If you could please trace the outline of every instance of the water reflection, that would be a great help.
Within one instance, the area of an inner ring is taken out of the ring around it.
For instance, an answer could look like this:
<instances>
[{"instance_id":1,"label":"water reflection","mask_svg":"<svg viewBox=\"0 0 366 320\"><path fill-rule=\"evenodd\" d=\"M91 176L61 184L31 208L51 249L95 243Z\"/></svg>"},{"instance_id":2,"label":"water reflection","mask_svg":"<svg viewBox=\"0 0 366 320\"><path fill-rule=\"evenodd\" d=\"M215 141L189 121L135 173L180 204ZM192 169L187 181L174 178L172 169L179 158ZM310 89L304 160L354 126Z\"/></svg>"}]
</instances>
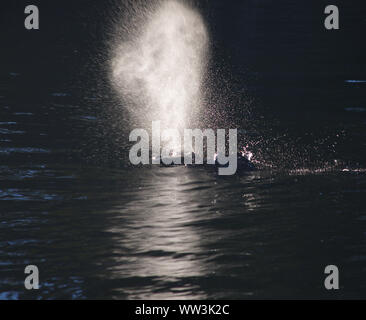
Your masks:
<instances>
[{"instance_id":1,"label":"water reflection","mask_svg":"<svg viewBox=\"0 0 366 320\"><path fill-rule=\"evenodd\" d=\"M132 288L127 291L129 298L172 298L170 291L180 298L198 299L207 297L204 293L188 283L184 284L184 279L196 277L201 277L210 272L210 262L203 257L207 254L202 249L203 239L197 228L193 226L194 222L200 219L207 209L200 207L203 197L209 196L204 192L209 188L210 180L206 175L205 179L195 172L185 167L165 169L154 168L139 185L136 198L115 211L114 224L108 231L113 233L115 240L118 244L113 253L118 264L111 271L114 277L129 277L152 278L156 288ZM199 180L200 187L196 188Z\"/></svg>"}]
</instances>

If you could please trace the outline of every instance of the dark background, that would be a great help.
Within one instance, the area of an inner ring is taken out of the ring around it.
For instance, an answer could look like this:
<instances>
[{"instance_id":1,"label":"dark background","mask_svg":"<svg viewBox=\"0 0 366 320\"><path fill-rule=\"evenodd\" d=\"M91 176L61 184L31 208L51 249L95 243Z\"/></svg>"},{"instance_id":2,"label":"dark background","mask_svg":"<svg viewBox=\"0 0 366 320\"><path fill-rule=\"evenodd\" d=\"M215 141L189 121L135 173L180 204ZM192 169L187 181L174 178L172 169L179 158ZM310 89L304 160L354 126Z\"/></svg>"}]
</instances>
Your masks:
<instances>
[{"instance_id":1,"label":"dark background","mask_svg":"<svg viewBox=\"0 0 366 320\"><path fill-rule=\"evenodd\" d=\"M244 129L241 143L247 143L265 170L249 173L243 172L228 179L216 176L216 170L176 168L125 168L128 136L121 133L128 125L123 107L113 98L107 72L109 45L120 2L114 1L29 1L3 0L0 8L0 298L61 298L66 299L89 298L239 298L365 298L366 242L365 237L366 83L348 83L347 80L366 80L365 51L366 8L363 1L299 1L291 0L196 1L211 33L212 51L213 91L224 98L219 111L226 114L225 128L232 126ZM42 288L39 292L24 291L24 266L33 263L40 267ZM324 266L338 264L341 274L341 291L328 293L324 288ZM37 5L40 11L40 30L29 31L24 28L24 7L30 4ZM330 4L338 5L340 12L340 31L326 31L324 8Z\"/></svg>"},{"instance_id":2,"label":"dark background","mask_svg":"<svg viewBox=\"0 0 366 320\"><path fill-rule=\"evenodd\" d=\"M304 75L317 71L318 75L333 74L340 76L361 75L366 71L363 61L365 50L363 32L366 26L365 5L360 1L272 1L268 0L264 1L217 1L195 1L208 21L215 45L225 48L227 55L235 63L250 66L252 72L258 72L292 74L297 73ZM62 1L16 1L3 1L1 12L2 56L11 60L6 63L12 66L35 64L31 70L37 70L43 75L52 60L66 52L72 47L80 50L82 54L88 54L82 49L86 46L88 52L93 45L98 46L105 39L106 28L110 25L113 9L119 2L115 0L99 1L92 0ZM29 31L24 28L24 7L30 4L37 5L40 10L40 31ZM325 14L323 9L330 4L337 5L340 12L340 31L327 31L324 27Z\"/></svg>"},{"instance_id":3,"label":"dark background","mask_svg":"<svg viewBox=\"0 0 366 320\"><path fill-rule=\"evenodd\" d=\"M214 46L214 54L225 59L225 64L231 67L233 74L239 74L247 81L254 80L255 74L260 73L263 84L270 88L269 81L294 81L298 84L309 81L321 84L338 79L361 78L366 72L364 60L365 52L364 32L366 25L366 9L362 1L256 1L196 1L206 19L210 29ZM62 84L64 80L79 76L80 68L87 59L99 59L94 55L103 51L103 47L108 39L114 13L112 9L118 7L118 0L100 1L91 0L63 1L16 1L3 1L1 11L1 60L3 69L12 70L20 69L26 70L30 80L36 75L38 81ZM328 31L324 28L324 7L330 4L338 5L340 13L340 30ZM40 30L27 31L24 27L24 7L30 4L37 5L40 11Z\"/></svg>"},{"instance_id":4,"label":"dark background","mask_svg":"<svg viewBox=\"0 0 366 320\"><path fill-rule=\"evenodd\" d=\"M345 108L359 108L365 105L365 86L361 84L355 86L345 84L345 80L365 78L366 67L364 61L366 53L365 45L366 9L363 1L253 1L195 1L207 22L211 34L213 59L212 68L220 71L215 84L217 92L225 92L226 98L221 107L229 114L230 124L224 122L225 126L233 125L247 129L249 142L255 152L268 160L275 153L272 147L279 137L291 136L289 141L280 141L276 148L292 144L297 138L305 151L297 157L304 158L311 153L316 158L327 158L329 154L336 158L346 154L346 161L362 162L365 157L363 151L355 153L354 149L364 147L364 140L356 133L363 129L364 114L360 124L360 113L346 113ZM1 46L2 82L8 82L8 73L13 72L22 74L14 86L14 94L27 100L36 99L53 88L72 88L74 96L84 96L86 92L95 91L98 96L109 86L105 67L108 60L108 43L112 35L113 25L120 2L115 0L107 1L17 1L4 1L1 10ZM40 30L30 32L24 28L24 7L30 4L38 5L40 12ZM327 31L324 26L324 8L330 4L338 5L340 13L340 30ZM358 127L343 141L336 141L349 123ZM88 105L82 106L97 114L105 100L101 100L97 106ZM317 138L307 138L314 134L322 143L313 150ZM255 149L258 144L262 145L262 150ZM338 146L337 151L333 148L335 141ZM289 146L292 154L295 147Z\"/></svg>"},{"instance_id":5,"label":"dark background","mask_svg":"<svg viewBox=\"0 0 366 320\"><path fill-rule=\"evenodd\" d=\"M245 88L251 96L260 99L254 109L261 116L289 119L297 125L319 120L321 126L332 121L330 112L342 112L345 105L339 101L340 90L336 85L342 85L346 79L360 79L365 78L366 67L364 61L366 52L364 31L366 26L366 9L363 1L292 1L288 0L276 1L222 1L196 1L209 26L212 38L214 63L225 67L225 72L229 75L233 94ZM81 0L73 1L16 1L3 1L1 12L1 49L0 56L4 73L22 71L22 82L18 83L22 95L33 95L47 86L61 87L71 83L76 87L93 79L105 76L99 72L108 57L108 44L115 15L114 8L118 8L119 1L114 0L106 1ZM24 7L30 4L38 5L40 12L40 30L30 32L24 28ZM327 31L324 27L324 8L330 4L338 5L340 13L340 30ZM365 98L364 91L356 91L343 90L341 95L350 95L354 101L350 104L362 104ZM81 86L80 93L87 88ZM235 105L236 111L242 107Z\"/></svg>"}]
</instances>

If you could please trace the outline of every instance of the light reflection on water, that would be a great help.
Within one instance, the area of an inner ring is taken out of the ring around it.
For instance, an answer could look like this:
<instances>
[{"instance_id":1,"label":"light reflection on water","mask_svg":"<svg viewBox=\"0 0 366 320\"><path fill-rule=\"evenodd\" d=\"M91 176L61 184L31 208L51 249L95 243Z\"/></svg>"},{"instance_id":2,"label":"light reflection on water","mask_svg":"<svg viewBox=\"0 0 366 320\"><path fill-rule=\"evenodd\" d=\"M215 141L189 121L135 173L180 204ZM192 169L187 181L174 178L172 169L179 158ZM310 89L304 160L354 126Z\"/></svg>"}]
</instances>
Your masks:
<instances>
[{"instance_id":1,"label":"light reflection on water","mask_svg":"<svg viewBox=\"0 0 366 320\"><path fill-rule=\"evenodd\" d=\"M174 285L180 279L188 277L201 277L212 272L213 268L202 254L202 246L203 240L199 231L190 225L205 215L205 208L199 208L200 200L195 198L190 191L190 185L194 184L198 177L192 172L187 172L187 168L167 169L159 175L150 175L135 200L118 211L118 215L125 218L124 223L119 226L113 226L108 231L115 235L118 244L137 258L124 257L118 249L113 253L119 257L116 261L120 264L111 272L117 276L128 276L132 274L136 277L152 277L157 282L173 283L169 287L176 297L202 299L207 296L196 287L188 285L184 286ZM137 289L128 291L129 298L151 298L151 292ZM156 298L169 298L172 293L162 292L152 296ZM202 193L198 192L193 194L197 197ZM121 240L119 235L124 235Z\"/></svg>"},{"instance_id":2,"label":"light reflection on water","mask_svg":"<svg viewBox=\"0 0 366 320\"><path fill-rule=\"evenodd\" d=\"M355 201L364 194L365 179L362 173L287 174L266 171L242 174L235 177L219 177L215 172L200 168L148 168L122 169L39 167L29 176L20 171L28 191L19 190L1 198L3 212L0 226L3 239L0 243L1 258L0 285L4 298L92 298L163 299L170 298L193 299L213 298L290 297L328 297L319 284L323 277L322 266L331 263L339 263L347 272L345 280L349 288L343 292L345 297L362 296L363 285L357 281L363 275L362 266L365 253L364 214ZM24 264L37 263L42 273L42 288L36 293L25 292L22 285ZM18 183L16 179L1 183L2 193L5 185Z\"/></svg>"}]
</instances>

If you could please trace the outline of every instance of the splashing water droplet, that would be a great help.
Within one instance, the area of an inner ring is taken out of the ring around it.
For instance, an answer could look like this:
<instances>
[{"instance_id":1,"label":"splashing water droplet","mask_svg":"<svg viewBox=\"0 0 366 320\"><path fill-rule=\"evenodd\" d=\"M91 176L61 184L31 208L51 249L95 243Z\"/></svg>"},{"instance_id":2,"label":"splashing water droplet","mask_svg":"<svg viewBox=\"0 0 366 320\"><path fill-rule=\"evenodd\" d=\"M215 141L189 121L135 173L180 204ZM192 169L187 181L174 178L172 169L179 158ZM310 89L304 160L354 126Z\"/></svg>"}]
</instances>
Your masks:
<instances>
[{"instance_id":1,"label":"splashing water droplet","mask_svg":"<svg viewBox=\"0 0 366 320\"><path fill-rule=\"evenodd\" d=\"M140 18L134 19L136 25L132 36L127 41L116 41L113 52L113 57L111 65L111 77L113 85L124 102L125 106L138 120L142 127L148 128L152 121L161 121L161 129L176 129L181 130L187 127L189 120L198 112L202 99L202 81L206 69L209 38L204 22L200 14L194 9L178 1L159 1L157 6L144 8L145 12ZM133 14L139 15L138 11Z\"/></svg>"}]
</instances>

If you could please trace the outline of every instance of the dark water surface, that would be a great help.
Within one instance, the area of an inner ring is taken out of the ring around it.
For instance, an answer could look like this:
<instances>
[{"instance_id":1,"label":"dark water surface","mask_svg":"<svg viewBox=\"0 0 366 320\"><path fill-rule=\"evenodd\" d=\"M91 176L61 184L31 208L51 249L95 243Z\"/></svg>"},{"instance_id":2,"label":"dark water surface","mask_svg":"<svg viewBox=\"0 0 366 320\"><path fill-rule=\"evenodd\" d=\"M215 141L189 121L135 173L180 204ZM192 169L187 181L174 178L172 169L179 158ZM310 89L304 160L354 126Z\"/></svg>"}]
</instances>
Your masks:
<instances>
[{"instance_id":1,"label":"dark water surface","mask_svg":"<svg viewBox=\"0 0 366 320\"><path fill-rule=\"evenodd\" d=\"M119 170L34 165L14 168L2 168L1 197L2 205L1 234L7 238L1 241L1 298L273 298L365 297L365 212L359 206L365 191L365 177L354 173L332 173L313 175L285 175L268 172L253 173L233 178L219 178L201 169L175 168ZM324 266L334 263L340 267L342 291L328 296L322 285L324 278ZM41 273L41 289L36 293L28 293L23 289L24 265L37 264Z\"/></svg>"},{"instance_id":2,"label":"dark water surface","mask_svg":"<svg viewBox=\"0 0 366 320\"><path fill-rule=\"evenodd\" d=\"M73 6L55 11L46 5L49 16L45 16L44 31L37 35L24 34L22 27L22 10L19 14L21 25L17 30L16 19L8 26L2 58L6 62L0 70L0 299L88 299L92 298L145 299L161 299L348 298L366 298L366 81L363 40L365 20L358 12L357 5L344 5L344 28L337 37L322 30L322 5L299 5L305 12L298 20L290 18L294 9L292 1L284 1L283 12L267 0L260 6L253 1L233 1L225 7L221 1L213 1L211 6L204 2L202 9L207 21L211 23L217 58L226 57L234 92L246 91L234 103L251 100L250 106L236 105L231 115L241 132L241 143L249 144L261 169L255 172L240 172L232 177L219 177L214 169L181 167L168 168L156 167L132 168L127 164L126 117L122 106L115 106L104 73L95 65L103 65L103 58L94 47L103 47L103 29L97 29L105 20L96 2L86 8L83 1L75 1ZM24 290L24 267L29 264L38 265L40 272L40 288L37 292ZM327 265L338 265L340 273L340 290L329 292L324 288L324 270ZM9 16L17 7L9 5Z\"/></svg>"}]
</instances>

